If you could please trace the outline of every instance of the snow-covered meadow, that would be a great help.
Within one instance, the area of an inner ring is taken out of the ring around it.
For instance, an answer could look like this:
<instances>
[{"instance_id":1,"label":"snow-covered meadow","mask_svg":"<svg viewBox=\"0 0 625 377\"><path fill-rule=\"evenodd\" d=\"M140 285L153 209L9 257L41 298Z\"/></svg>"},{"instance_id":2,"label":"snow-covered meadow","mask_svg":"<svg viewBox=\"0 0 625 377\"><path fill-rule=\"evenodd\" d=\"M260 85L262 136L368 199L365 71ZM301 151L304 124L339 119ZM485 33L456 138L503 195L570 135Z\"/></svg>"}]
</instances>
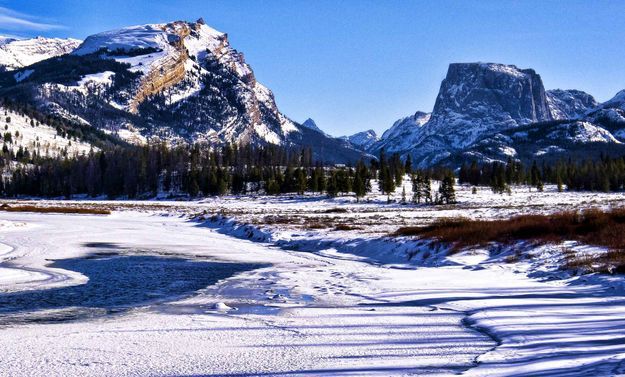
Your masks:
<instances>
[{"instance_id":1,"label":"snow-covered meadow","mask_svg":"<svg viewBox=\"0 0 625 377\"><path fill-rule=\"evenodd\" d=\"M625 341L622 330L625 323L625 280L619 275L585 274L562 270L563 251L591 254L605 251L600 248L571 242L555 245L519 244L488 248L473 248L451 255L446 247L427 240L390 236L399 226L427 224L440 217L503 218L525 213L547 213L570 209L618 207L625 204L622 194L558 193L554 186L539 194L524 188L509 195L494 195L484 187L474 194L465 186L457 191L459 204L447 206L401 205L401 187L395 195L396 203L386 204L386 197L375 192L358 204L353 197L229 197L191 201L37 201L36 205L96 207L114 210L111 215L44 214L0 212L0 357L0 375L332 375L592 375L616 375L625 373Z\"/></svg>"}]
</instances>

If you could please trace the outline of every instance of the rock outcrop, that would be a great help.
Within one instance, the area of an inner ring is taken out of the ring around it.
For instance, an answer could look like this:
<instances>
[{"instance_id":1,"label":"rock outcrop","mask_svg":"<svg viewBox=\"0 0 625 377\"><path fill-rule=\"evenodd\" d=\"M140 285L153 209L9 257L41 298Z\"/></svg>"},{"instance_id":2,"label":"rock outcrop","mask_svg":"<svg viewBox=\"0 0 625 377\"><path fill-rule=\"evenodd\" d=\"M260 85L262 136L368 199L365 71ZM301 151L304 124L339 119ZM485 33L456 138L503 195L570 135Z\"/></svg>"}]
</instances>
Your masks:
<instances>
[{"instance_id":1,"label":"rock outcrop","mask_svg":"<svg viewBox=\"0 0 625 377\"><path fill-rule=\"evenodd\" d=\"M190 28L188 24L184 22L175 22L163 26L163 31L168 33L171 46L174 48L174 51L163 58L153 62L148 71L141 79L139 87L130 102L129 107L130 112L136 114L139 106L147 97L155 95L179 83L184 79L186 72L185 63L189 57L187 50L184 44L184 39L190 35Z\"/></svg>"},{"instance_id":2,"label":"rock outcrop","mask_svg":"<svg viewBox=\"0 0 625 377\"><path fill-rule=\"evenodd\" d=\"M450 143L452 147L460 148L474 142L486 133L530 123L552 120L544 87L540 76L531 69L518 69L516 66L490 63L459 63L450 65L447 75L441 85L430 120L424 130L423 137L431 135L446 136L444 139Z\"/></svg>"}]
</instances>

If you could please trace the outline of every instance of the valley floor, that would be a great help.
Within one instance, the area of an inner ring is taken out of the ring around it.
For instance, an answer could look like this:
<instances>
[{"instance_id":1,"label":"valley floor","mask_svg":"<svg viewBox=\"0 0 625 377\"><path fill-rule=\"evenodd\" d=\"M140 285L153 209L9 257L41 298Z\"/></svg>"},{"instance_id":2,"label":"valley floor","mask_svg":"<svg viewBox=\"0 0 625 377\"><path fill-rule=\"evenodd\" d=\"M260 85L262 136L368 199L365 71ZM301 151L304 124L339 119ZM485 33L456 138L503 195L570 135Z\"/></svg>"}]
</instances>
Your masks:
<instances>
[{"instance_id":1,"label":"valley floor","mask_svg":"<svg viewBox=\"0 0 625 377\"><path fill-rule=\"evenodd\" d=\"M70 375L93 376L128 375L463 375L616 375L625 373L625 279L619 276L588 275L576 276L560 270L563 246L580 253L602 252L596 248L576 244L535 246L522 244L485 250L476 248L449 256L444 246L407 238L387 236L399 226L426 223L437 217L463 215L479 218L507 217L516 213L625 204L622 195L520 193L490 201L461 191L459 206L437 208L379 204L380 198L372 197L370 203L352 203L350 199L321 200L317 198L236 198L190 202L36 202L40 205L88 205L114 209L111 215L0 213L0 375ZM510 264L510 255L522 256Z\"/></svg>"}]
</instances>

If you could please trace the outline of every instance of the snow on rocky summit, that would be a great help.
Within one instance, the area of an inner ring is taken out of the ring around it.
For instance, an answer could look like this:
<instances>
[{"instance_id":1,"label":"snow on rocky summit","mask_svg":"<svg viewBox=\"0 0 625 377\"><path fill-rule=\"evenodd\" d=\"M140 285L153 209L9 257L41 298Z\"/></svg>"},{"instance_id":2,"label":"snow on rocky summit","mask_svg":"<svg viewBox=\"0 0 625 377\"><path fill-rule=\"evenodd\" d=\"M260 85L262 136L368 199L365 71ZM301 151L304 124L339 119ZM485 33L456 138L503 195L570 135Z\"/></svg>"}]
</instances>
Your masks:
<instances>
[{"instance_id":1,"label":"snow on rocky summit","mask_svg":"<svg viewBox=\"0 0 625 377\"><path fill-rule=\"evenodd\" d=\"M81 42L75 39L47 38L40 37L29 39L18 39L1 37L0 42L0 67L9 71L25 67L40 61L69 53L75 49Z\"/></svg>"}]
</instances>

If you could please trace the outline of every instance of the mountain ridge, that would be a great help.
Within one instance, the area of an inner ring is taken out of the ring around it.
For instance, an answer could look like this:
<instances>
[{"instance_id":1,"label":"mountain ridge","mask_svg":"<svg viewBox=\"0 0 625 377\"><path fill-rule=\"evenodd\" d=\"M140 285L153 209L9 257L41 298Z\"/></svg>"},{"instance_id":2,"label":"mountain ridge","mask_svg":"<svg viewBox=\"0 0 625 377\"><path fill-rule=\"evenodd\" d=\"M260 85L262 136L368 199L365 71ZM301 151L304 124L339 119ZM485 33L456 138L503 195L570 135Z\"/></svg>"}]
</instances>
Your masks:
<instances>
[{"instance_id":1,"label":"mountain ridge","mask_svg":"<svg viewBox=\"0 0 625 377\"><path fill-rule=\"evenodd\" d=\"M443 81L432 113L428 121L414 124L406 123L411 117L401 119L385 132L381 140L367 151L376 154L383 150L389 153L398 153L403 159L410 155L417 166L423 167L460 161L461 157L491 161L519 157L525 159L547 157L555 151L561 156L562 152L572 148L579 150L584 143L593 144L594 150L602 143L606 150L620 143L619 135L612 135L609 129L590 117L614 120L625 114L619 114L618 104L625 102L617 95L615 100L608 101L612 106L602 106L589 94L579 90L545 90L540 76L533 69L520 69L513 65L480 62L476 63L450 63L447 75ZM527 139L512 137L516 128L525 126L532 128L545 128L541 132L531 132L535 137L542 136L532 141L538 148L528 148L530 144ZM534 151L533 155L522 153L521 148ZM625 125L620 132L625 136ZM562 140L558 140L554 135L561 135Z\"/></svg>"},{"instance_id":2,"label":"mountain ridge","mask_svg":"<svg viewBox=\"0 0 625 377\"><path fill-rule=\"evenodd\" d=\"M59 38L49 38L39 37L28 39L24 39L5 37L0 37L0 68L7 71L11 71L28 66L40 61L69 53L75 49L82 41L70 38L65 39Z\"/></svg>"},{"instance_id":3,"label":"mountain ridge","mask_svg":"<svg viewBox=\"0 0 625 377\"><path fill-rule=\"evenodd\" d=\"M35 105L39 110L87 124L114 134L133 143L156 139L177 143L207 143L212 146L233 143L275 144L293 148L306 146L316 148L302 137L304 128L279 111L272 92L257 81L252 69L245 61L244 56L230 45L227 34L214 30L200 19L196 22L176 21L167 23L139 25L98 33L90 36L69 54L38 62L8 74L0 75L1 94ZM314 129L311 138L322 144L335 146L325 150L324 160L333 161L335 156L341 156L341 162L355 162L366 153Z\"/></svg>"}]
</instances>

